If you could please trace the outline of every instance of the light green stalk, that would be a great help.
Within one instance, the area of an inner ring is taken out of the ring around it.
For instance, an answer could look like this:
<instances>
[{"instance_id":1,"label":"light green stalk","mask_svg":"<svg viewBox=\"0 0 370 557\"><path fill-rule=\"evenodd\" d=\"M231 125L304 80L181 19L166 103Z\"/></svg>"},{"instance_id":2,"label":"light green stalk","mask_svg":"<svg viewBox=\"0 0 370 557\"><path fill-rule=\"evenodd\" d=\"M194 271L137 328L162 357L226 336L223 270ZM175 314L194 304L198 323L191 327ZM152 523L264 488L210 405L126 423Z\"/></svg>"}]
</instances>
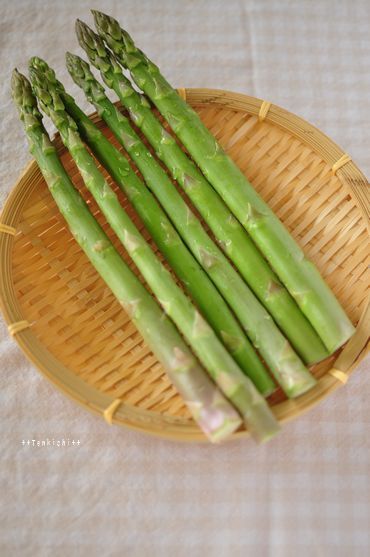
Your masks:
<instances>
[{"instance_id":1,"label":"light green stalk","mask_svg":"<svg viewBox=\"0 0 370 557\"><path fill-rule=\"evenodd\" d=\"M76 122L79 132L102 164L108 171L133 205L157 245L194 300L203 315L216 332L243 371L250 377L263 395L268 396L275 389L275 385L250 343L248 339L215 286L186 247L167 216L143 182L131 168L125 156L116 149L76 104L73 98L67 94L62 84L56 78L55 73L41 58L33 57L30 62L31 67L40 70L46 79L52 82L60 94L67 111ZM105 92L97 82L94 86L96 99L102 97ZM136 141L126 134L126 144L135 149ZM116 115L116 109L113 105L112 110ZM143 158L148 155L146 149ZM67 57L71 60L72 54ZM116 117L121 118L118 112Z\"/></svg>"},{"instance_id":2,"label":"light green stalk","mask_svg":"<svg viewBox=\"0 0 370 557\"><path fill-rule=\"evenodd\" d=\"M97 167L93 158L85 147L78 133L76 123L66 112L57 87L32 67L30 71L32 85L42 108L50 117L60 133L63 142L73 158L81 174L85 184L95 199L108 222L124 246L168 316L173 320L206 369L223 392L240 412L252 434L258 441L264 441L277 433L279 426L265 400L255 387L249 378L245 376L219 340L213 330L175 282L171 275L161 263L122 207L116 195ZM137 309L134 303L133 313Z\"/></svg>"},{"instance_id":3,"label":"light green stalk","mask_svg":"<svg viewBox=\"0 0 370 557\"><path fill-rule=\"evenodd\" d=\"M210 380L205 372L196 360L170 320L164 316L160 308L121 258L102 229L89 211L81 196L75 189L59 159L55 148L50 141L42 123L42 118L27 79L15 70L12 77L12 93L25 129L31 152L38 164L56 204L63 215L71 232L95 268L123 307L131 316L133 321L147 343L166 370L170 378L179 391L197 423L212 442L223 440L239 427L241 420L234 409Z\"/></svg>"},{"instance_id":4,"label":"light green stalk","mask_svg":"<svg viewBox=\"0 0 370 557\"><path fill-rule=\"evenodd\" d=\"M312 262L307 259L298 245L278 218L257 193L237 166L223 150L195 112L180 97L162 75L159 70L135 45L128 33L122 30L116 20L99 12L93 11L98 31L113 51L123 66L129 69L133 78L140 88L145 92L168 122L209 181L248 232L319 335L329 351L333 352L351 337L355 329L344 311Z\"/></svg>"},{"instance_id":5,"label":"light green stalk","mask_svg":"<svg viewBox=\"0 0 370 557\"><path fill-rule=\"evenodd\" d=\"M135 160L146 180L187 244L214 282L239 319L246 332L267 363L274 376L289 397L298 396L315 385L315 380L305 367L264 307L259 302L249 288L218 247L209 236L165 174L157 172L158 166L153 167L153 160L145 161L145 148ZM86 50L91 60L101 71L106 82L115 84L115 75L122 75L120 70L107 59L107 52L99 37L79 21L77 28L80 43ZM163 136L164 144L174 144L173 138L167 134ZM132 133L125 122L125 135ZM132 97L131 93L122 97L123 101ZM140 126L140 118L136 117L135 121ZM132 157L139 148L136 145ZM117 138L122 138L122 134L117 133ZM110 119L110 126L112 123L113 115ZM150 110L149 114L155 119Z\"/></svg>"}]
</instances>

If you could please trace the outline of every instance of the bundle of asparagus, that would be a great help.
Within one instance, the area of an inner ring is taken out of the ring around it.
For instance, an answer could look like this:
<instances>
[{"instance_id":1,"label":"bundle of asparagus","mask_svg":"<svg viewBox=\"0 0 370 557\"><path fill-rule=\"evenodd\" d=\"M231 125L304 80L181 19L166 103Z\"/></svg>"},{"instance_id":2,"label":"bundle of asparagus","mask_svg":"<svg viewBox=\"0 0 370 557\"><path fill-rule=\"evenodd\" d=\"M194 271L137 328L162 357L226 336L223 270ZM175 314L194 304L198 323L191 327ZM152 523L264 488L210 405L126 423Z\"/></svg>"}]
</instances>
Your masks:
<instances>
[{"instance_id":1,"label":"bundle of asparagus","mask_svg":"<svg viewBox=\"0 0 370 557\"><path fill-rule=\"evenodd\" d=\"M114 90L135 124L143 133L154 148L157 155L165 164L174 178L185 191L217 238L220 246L233 262L242 276L266 308L302 358L308 365L324 359L328 354L319 337L287 291L276 276L241 225L233 216L220 197L172 137L167 132L153 114L145 98L135 91L129 80L125 77L117 63L105 46L101 38L82 22L77 21L76 30L79 42L87 54L91 62L100 72L106 84ZM115 120L115 113L86 65L81 61L70 58L68 69L75 82L82 87L90 100L121 142L125 137L132 138L132 133L126 123L122 134L122 117L119 124Z\"/></svg>"},{"instance_id":2,"label":"bundle of asparagus","mask_svg":"<svg viewBox=\"0 0 370 557\"><path fill-rule=\"evenodd\" d=\"M159 68L140 50L136 47L130 35L122 29L116 20L98 11L93 11L95 22L98 32L115 54L120 63L129 70L133 79L156 106L199 166L208 180L218 192L232 212L248 232L319 335L329 352L333 352L351 337L354 331L353 325L312 262L307 259L303 252L277 217L257 193L244 175L223 150L201 121L197 114L185 103L160 72Z\"/></svg>"},{"instance_id":3,"label":"bundle of asparagus","mask_svg":"<svg viewBox=\"0 0 370 557\"><path fill-rule=\"evenodd\" d=\"M184 244L166 214L142 181L131 168L127 160L106 138L77 105L73 98L67 94L61 82L56 79L55 73L41 58L33 57L30 62L31 67L41 72L56 88L68 112L77 124L79 132L101 163L105 167L133 205L159 248L204 316L214 329L240 367L251 379L265 397L275 390L275 385L242 329L219 292ZM118 121L125 119L113 105L107 105ZM92 86L96 89L95 98L103 97L103 89L96 81ZM137 141L127 135L126 141L132 149L136 149ZM73 55L67 54L68 67L70 68L74 59ZM150 156L145 148L142 157ZM74 73L76 79L78 71L77 67Z\"/></svg>"},{"instance_id":4,"label":"bundle of asparagus","mask_svg":"<svg viewBox=\"0 0 370 557\"><path fill-rule=\"evenodd\" d=\"M76 29L79 42L107 85L115 91L136 127L140 129L164 164L213 232L217 245L123 114L112 103L84 60L67 52L67 68L140 171L144 181L132 169L125 155L115 148L79 107L47 64L36 56L30 60L31 86L27 79L15 70L12 79L12 90L30 145L51 192L72 233L90 260L132 319L180 392L198 424L212 442L223 440L239 427L242 418L257 441L265 441L277 433L279 426L264 398L274 390L275 385L257 353L261 355L288 397L299 396L317 383L305 366L323 359L346 341L355 330L331 291L281 223L218 144L196 114L178 95L154 65L113 18L93 10L98 35L82 22L77 22ZM51 118L78 168L85 184L156 298L152 297L120 257L72 184L43 126L35 95L43 111ZM161 252L182 283L190 299L180 288L133 224L87 149L83 140L106 169L135 208ZM146 97L136 91L122 71L122 67L128 69L135 83L157 107L200 168L198 168L156 118Z\"/></svg>"},{"instance_id":5,"label":"bundle of asparagus","mask_svg":"<svg viewBox=\"0 0 370 557\"><path fill-rule=\"evenodd\" d=\"M169 319L164 316L160 308L121 258L102 229L94 218L80 195L75 189L68 175L63 167L42 123L42 118L40 114L28 80L15 70L12 77L12 94L22 120L32 154L36 159L54 200L64 217L74 237L122 306L129 314L146 341L165 368L171 379L180 392L198 424L211 441L219 441L225 438L238 428L241 421L235 410L211 381L194 357Z\"/></svg>"},{"instance_id":6,"label":"bundle of asparagus","mask_svg":"<svg viewBox=\"0 0 370 557\"><path fill-rule=\"evenodd\" d=\"M315 381L289 343L265 309L258 301L246 284L218 247L211 239L169 179L167 175L151 156L122 114L117 118L117 113L101 89L94 97L100 99L97 105L102 116L107 121L142 173L148 186L155 194L163 207L170 216L176 228L196 258L214 282L239 319L240 322L254 345L260 352L278 382L289 397L299 396L312 387ZM95 54L94 60L105 51L104 45L96 46L97 36L82 23L78 21L77 28L80 43L91 56L92 50ZM75 58L73 65L70 57L69 70L78 83L85 82L83 75L89 69ZM88 77L92 87L85 83L90 95L99 88L90 71ZM170 137L166 142L175 142Z\"/></svg>"},{"instance_id":7,"label":"bundle of asparagus","mask_svg":"<svg viewBox=\"0 0 370 557\"><path fill-rule=\"evenodd\" d=\"M40 71L31 66L30 71L31 83L41 107L50 118L59 131L63 142L77 165L86 186L95 199L102 212L150 287L167 315L171 318L221 390L239 411L252 434L258 441L264 441L275 435L279 428L277 423L265 400L259 393L250 379L245 376L219 340L213 330L186 296L146 242L120 204L118 198L96 165L95 161L84 145L78 133L77 125L65 110L62 100L53 82L48 80Z\"/></svg>"}]
</instances>

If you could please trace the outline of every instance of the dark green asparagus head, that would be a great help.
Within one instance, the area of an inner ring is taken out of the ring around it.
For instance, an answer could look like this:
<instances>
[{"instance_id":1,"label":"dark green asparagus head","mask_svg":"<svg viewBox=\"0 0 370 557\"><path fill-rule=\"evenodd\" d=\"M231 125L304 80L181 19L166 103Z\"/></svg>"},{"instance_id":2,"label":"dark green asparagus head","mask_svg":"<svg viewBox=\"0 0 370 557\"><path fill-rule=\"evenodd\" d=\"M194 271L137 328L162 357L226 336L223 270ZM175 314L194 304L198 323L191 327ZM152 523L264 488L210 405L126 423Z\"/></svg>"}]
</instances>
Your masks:
<instances>
[{"instance_id":1,"label":"dark green asparagus head","mask_svg":"<svg viewBox=\"0 0 370 557\"><path fill-rule=\"evenodd\" d=\"M29 73L33 91L39 102L41 108L52 120L58 129L62 131L65 129L78 130L74 120L66 113L64 104L60 95L60 90L58 84L53 79L49 80L47 76L41 69L37 69L33 66L30 66Z\"/></svg>"},{"instance_id":2,"label":"dark green asparagus head","mask_svg":"<svg viewBox=\"0 0 370 557\"><path fill-rule=\"evenodd\" d=\"M59 95L58 90L53 82L49 81L43 71L32 66L29 67L29 73L33 91L36 96L43 111L50 116L50 112L53 111L64 110L64 105Z\"/></svg>"},{"instance_id":3,"label":"dark green asparagus head","mask_svg":"<svg viewBox=\"0 0 370 557\"><path fill-rule=\"evenodd\" d=\"M53 83L58 90L62 92L65 92L64 86L56 77L55 71L41 58L34 56L29 61L29 70L35 70L41 74L43 74L48 81Z\"/></svg>"},{"instance_id":4,"label":"dark green asparagus head","mask_svg":"<svg viewBox=\"0 0 370 557\"><path fill-rule=\"evenodd\" d=\"M136 53L137 49L130 35L126 31L122 29L118 21L112 17L96 10L92 10L95 24L98 33L105 41L115 54L119 56L121 61L125 66L125 60L128 55Z\"/></svg>"},{"instance_id":5,"label":"dark green asparagus head","mask_svg":"<svg viewBox=\"0 0 370 557\"><path fill-rule=\"evenodd\" d=\"M122 36L122 30L118 21L112 17L97 10L90 10L94 18L95 25L99 34L105 39L105 35L107 35L116 41L120 41Z\"/></svg>"},{"instance_id":6,"label":"dark green asparagus head","mask_svg":"<svg viewBox=\"0 0 370 557\"><path fill-rule=\"evenodd\" d=\"M32 57L29 61L29 68L30 72L34 70L40 74L42 74L47 81L52 84L59 93L63 99L67 99L73 102L73 98L66 91L63 84L57 79L55 71L48 65L46 61L38 57Z\"/></svg>"},{"instance_id":7,"label":"dark green asparagus head","mask_svg":"<svg viewBox=\"0 0 370 557\"><path fill-rule=\"evenodd\" d=\"M97 102L102 99L106 98L105 90L102 86L96 79L92 72L88 63L78 56L68 52L66 54L66 63L69 73L76 84L83 89L88 99L92 102Z\"/></svg>"},{"instance_id":8,"label":"dark green asparagus head","mask_svg":"<svg viewBox=\"0 0 370 557\"><path fill-rule=\"evenodd\" d=\"M105 80L111 81L112 77L112 73L122 74L122 70L111 53L106 47L102 39L90 28L86 24L79 20L76 20L76 32L79 44L85 51L90 61L102 74Z\"/></svg>"},{"instance_id":9,"label":"dark green asparagus head","mask_svg":"<svg viewBox=\"0 0 370 557\"><path fill-rule=\"evenodd\" d=\"M36 125L40 125L42 121L42 117L37 105L35 97L32 91L31 85L27 78L16 69L14 69L12 74L11 83L12 98L18 109L21 120L25 122L26 127L31 127Z\"/></svg>"},{"instance_id":10,"label":"dark green asparagus head","mask_svg":"<svg viewBox=\"0 0 370 557\"><path fill-rule=\"evenodd\" d=\"M92 10L96 28L98 33L117 57L119 61L125 68L132 69L140 63L145 63L153 73L159 70L145 55L141 50L137 48L133 40L127 31L123 30L117 20L110 16L96 10Z\"/></svg>"}]
</instances>

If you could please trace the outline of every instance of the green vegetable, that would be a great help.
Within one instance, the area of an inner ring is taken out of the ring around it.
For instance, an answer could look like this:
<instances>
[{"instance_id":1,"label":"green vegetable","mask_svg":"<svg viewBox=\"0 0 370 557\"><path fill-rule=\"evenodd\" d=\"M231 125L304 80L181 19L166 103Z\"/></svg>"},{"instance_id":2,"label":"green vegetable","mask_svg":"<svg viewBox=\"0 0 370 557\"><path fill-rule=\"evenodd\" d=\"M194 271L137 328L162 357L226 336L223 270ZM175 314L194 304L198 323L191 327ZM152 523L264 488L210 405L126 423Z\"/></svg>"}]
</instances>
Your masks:
<instances>
[{"instance_id":1,"label":"green vegetable","mask_svg":"<svg viewBox=\"0 0 370 557\"><path fill-rule=\"evenodd\" d=\"M306 258L303 252L277 217L257 193L240 170L223 150L192 109L180 97L162 75L157 67L135 45L128 33L122 30L116 20L99 12L93 11L98 31L113 51L123 66L129 69L134 80L153 102L182 142L209 181L220 195L233 213L248 232L319 335L330 353L334 351L350 338L354 331L353 326L332 292L320 275L313 263Z\"/></svg>"},{"instance_id":2,"label":"green vegetable","mask_svg":"<svg viewBox=\"0 0 370 557\"><path fill-rule=\"evenodd\" d=\"M139 232L122 207L116 195L97 167L93 158L85 147L78 133L76 123L66 112L57 87L50 81L46 80L42 73L31 67L30 72L32 85L42 108L51 118L60 133L63 142L73 158L81 174L85 184L97 202L102 212L142 274L151 289L169 317L173 320L204 366L220 388L241 413L251 432L257 440L264 441L277 433L279 426L265 400L256 389L250 379L245 376L219 340L213 330L174 281L171 275L161 263ZM133 314L137 310L134 303ZM153 322L151 326L158 326Z\"/></svg>"},{"instance_id":3,"label":"green vegetable","mask_svg":"<svg viewBox=\"0 0 370 557\"><path fill-rule=\"evenodd\" d=\"M41 115L39 111L28 80L15 70L12 77L12 94L19 111L29 143L30 151L36 160L54 199L73 235L89 259L125 310L130 314L135 324L181 394L198 424L211 441L219 441L225 438L238 428L241 422L236 412L210 380L190 351L169 319L165 317L158 305L123 261L100 226L91 214L81 196L75 189L43 127Z\"/></svg>"},{"instance_id":4,"label":"green vegetable","mask_svg":"<svg viewBox=\"0 0 370 557\"><path fill-rule=\"evenodd\" d=\"M52 82L59 92L67 111L75 121L82 137L128 198L142 219L144 224L159 248L196 303L201 312L214 329L241 368L253 381L262 394L266 397L275 389L275 385L238 323L218 291L199 264L186 247L164 212L143 182L131 168L125 156L114 147L76 104L73 98L67 94L63 86L56 78L54 71L40 58L34 57L30 62L31 67L40 70L47 79ZM104 101L105 93L98 82L92 84L95 97ZM126 141L135 150L136 140L127 135ZM74 79L78 77L79 65L76 60L76 66L73 71ZM74 55L67 54L69 71ZM112 110L115 115L117 110L113 105ZM143 157L147 157L146 148ZM117 118L122 118L117 111Z\"/></svg>"},{"instance_id":5,"label":"green vegetable","mask_svg":"<svg viewBox=\"0 0 370 557\"><path fill-rule=\"evenodd\" d=\"M220 250L210 238L163 171L160 175L151 161L151 169L149 174L147 166L139 166L144 163L141 152L135 161L155 194L187 244L214 282L239 319L246 332L267 363L275 377L289 398L298 396L315 385L315 379L308 371L265 309L259 302ZM80 44L86 51L91 61L101 71L106 83L112 85L124 103L134 97L134 92L122 79L122 72L110 57L99 37L81 22L77 22L77 31ZM174 143L174 139L168 134L164 134L160 145ZM135 123L140 126L143 119L137 110L134 115ZM117 137L122 140L122 134L117 132ZM126 123L125 134L129 133ZM103 119L108 117L102 112ZM110 125L114 125L110 116ZM149 114L156 120L149 109ZM134 157L137 145L132 155Z\"/></svg>"}]
</instances>

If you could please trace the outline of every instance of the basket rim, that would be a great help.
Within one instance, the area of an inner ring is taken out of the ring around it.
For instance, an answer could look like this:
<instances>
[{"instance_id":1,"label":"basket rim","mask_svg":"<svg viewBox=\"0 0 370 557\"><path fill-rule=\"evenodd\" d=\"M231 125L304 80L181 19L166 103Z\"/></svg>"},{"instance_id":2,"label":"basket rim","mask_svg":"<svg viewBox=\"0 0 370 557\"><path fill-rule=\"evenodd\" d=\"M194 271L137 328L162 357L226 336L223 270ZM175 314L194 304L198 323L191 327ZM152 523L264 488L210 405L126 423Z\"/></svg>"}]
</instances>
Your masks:
<instances>
[{"instance_id":1,"label":"basket rim","mask_svg":"<svg viewBox=\"0 0 370 557\"><path fill-rule=\"evenodd\" d=\"M338 145L318 129L300 117L276 105L248 95L220 89L198 88L182 88L181 92L192 106L199 106L213 104L241 111L258 117L264 111L263 120L279 127L292 134L308 145L332 167L346 154ZM332 356L333 368L318 380L317 386L298 399L284 401L272 407L277 419L283 423L301 414L317 404L324 398L344 384L333 371L338 371L350 376L361 361L369 351L367 345L370 334L370 299L367 299L355 333L337 357ZM69 397L94 413L102 416L114 399L86 383L52 355L44 345L37 340L30 327L17 333L14 337L23 352L39 371L61 391ZM113 417L113 423L160 437L178 441L207 441L192 419L165 416L155 411L141 409L123 402L116 411ZM0 276L0 307L8 326L24 319L16 295L12 278L12 251L14 236L7 234L0 234L0 261L2 272ZM0 223L17 229L23 208L33 190L33 184L26 184L27 177L40 173L36 160L31 160L22 172L7 197L0 216ZM350 158L337 170L336 174L342 185L347 186L370 231L370 192L366 178L354 162ZM249 431L243 430L233 434L230 439L239 439L249 435ZM53 137L59 150L63 148L59 134ZM101 119L95 111L88 115L95 123Z\"/></svg>"}]
</instances>

